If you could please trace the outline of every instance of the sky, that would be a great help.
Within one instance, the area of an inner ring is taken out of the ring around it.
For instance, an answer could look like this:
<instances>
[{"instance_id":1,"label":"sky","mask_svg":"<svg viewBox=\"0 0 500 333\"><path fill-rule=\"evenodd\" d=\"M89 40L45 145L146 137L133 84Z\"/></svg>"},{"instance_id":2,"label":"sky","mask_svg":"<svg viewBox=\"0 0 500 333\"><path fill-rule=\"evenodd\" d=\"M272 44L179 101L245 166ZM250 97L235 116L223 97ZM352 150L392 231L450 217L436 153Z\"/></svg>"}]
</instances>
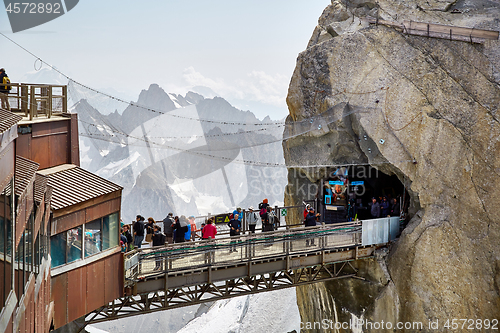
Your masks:
<instances>
[{"instance_id":1,"label":"sky","mask_svg":"<svg viewBox=\"0 0 500 333\"><path fill-rule=\"evenodd\" d=\"M4 34L76 81L97 89L112 89L135 101L139 93L153 83L158 83L166 92L185 93L194 86L207 86L240 109L253 111L260 119L268 114L274 119L280 119L288 115L285 99L298 54L305 49L319 17L330 0L216 0L212 1L194 0L133 1L127 0L81 0L72 10L48 23L17 33L12 32L5 9L0 9L0 31ZM39 67L35 58L0 35L0 67L4 67L12 82Z\"/></svg>"}]
</instances>

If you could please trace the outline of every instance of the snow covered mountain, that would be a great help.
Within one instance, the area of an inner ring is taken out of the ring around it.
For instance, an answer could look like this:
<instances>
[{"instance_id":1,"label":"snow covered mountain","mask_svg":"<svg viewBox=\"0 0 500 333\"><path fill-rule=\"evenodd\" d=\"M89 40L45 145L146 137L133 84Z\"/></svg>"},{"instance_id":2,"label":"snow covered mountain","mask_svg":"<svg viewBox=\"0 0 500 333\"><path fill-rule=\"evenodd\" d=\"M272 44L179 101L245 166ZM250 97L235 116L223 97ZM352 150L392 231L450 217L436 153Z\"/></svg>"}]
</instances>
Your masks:
<instances>
[{"instance_id":1,"label":"snow covered mountain","mask_svg":"<svg viewBox=\"0 0 500 333\"><path fill-rule=\"evenodd\" d=\"M86 100L80 100L75 106L73 111L79 113L80 129L81 163L83 167L123 186L122 214L124 221L130 221L138 214L162 219L170 210L176 214L193 215L231 211L237 206L246 207L257 204L267 197L272 205L283 203L283 194L286 181L286 168L266 167L266 163L282 165L284 161L281 143L283 128L281 122L272 122L267 118L261 121L250 112L236 109L219 96L208 99L191 91L184 96L167 93L155 83L147 89L141 92L137 102L133 102L120 115L117 111L104 116Z\"/></svg>"}]
</instances>

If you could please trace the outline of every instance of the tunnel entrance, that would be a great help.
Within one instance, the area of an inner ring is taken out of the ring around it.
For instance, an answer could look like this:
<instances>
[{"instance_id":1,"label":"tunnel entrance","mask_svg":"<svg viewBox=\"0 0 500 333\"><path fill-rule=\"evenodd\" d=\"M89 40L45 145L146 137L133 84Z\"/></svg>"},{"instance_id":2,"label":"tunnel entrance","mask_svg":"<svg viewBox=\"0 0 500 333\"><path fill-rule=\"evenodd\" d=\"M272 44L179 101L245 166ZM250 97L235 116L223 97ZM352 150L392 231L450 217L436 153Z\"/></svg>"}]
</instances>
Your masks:
<instances>
[{"instance_id":1,"label":"tunnel entrance","mask_svg":"<svg viewBox=\"0 0 500 333\"><path fill-rule=\"evenodd\" d=\"M321 220L327 224L351 221L357 219L363 220L377 218L377 216L373 216L371 209L373 204L372 199L375 198L380 208L380 212L378 217L397 216L406 216L410 200L409 194L401 182L396 175L388 175L370 166L351 166L338 168L330 171L325 179L321 180L316 201L317 208L317 212L321 213Z\"/></svg>"}]
</instances>

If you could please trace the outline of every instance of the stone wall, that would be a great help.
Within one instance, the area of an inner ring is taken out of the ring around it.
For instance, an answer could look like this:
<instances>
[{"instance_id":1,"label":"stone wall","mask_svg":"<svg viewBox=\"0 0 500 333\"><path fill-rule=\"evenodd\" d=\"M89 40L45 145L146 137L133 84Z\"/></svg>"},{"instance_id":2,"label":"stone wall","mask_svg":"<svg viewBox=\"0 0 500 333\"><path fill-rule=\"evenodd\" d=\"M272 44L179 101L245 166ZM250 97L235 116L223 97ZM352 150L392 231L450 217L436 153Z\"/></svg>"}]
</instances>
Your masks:
<instances>
[{"instance_id":1,"label":"stone wall","mask_svg":"<svg viewBox=\"0 0 500 333\"><path fill-rule=\"evenodd\" d=\"M485 319L500 318L500 247L498 242L500 231L500 116L498 109L500 102L500 41L488 40L482 44L406 35L391 27L369 24L364 19L367 15L397 22L407 20L495 30L499 30L500 4L496 1L431 1L417 0L395 1L381 0L377 1L333 1L322 14L306 50L299 54L288 92L289 122L312 118L332 109L337 115L336 120L284 142L285 161L291 166L326 164L368 163L387 174L396 174L408 187L412 200L410 212L412 219L397 242L374 260L356 263L367 280L343 280L299 288L297 292L302 321L316 321L326 318L346 321L354 315L369 320L391 322L421 321L428 332L428 323L437 319L442 327L447 319L460 318ZM295 190L299 183L317 183L322 173L315 168L293 167L289 169L289 183L285 198L285 205L300 204L306 198Z\"/></svg>"}]
</instances>

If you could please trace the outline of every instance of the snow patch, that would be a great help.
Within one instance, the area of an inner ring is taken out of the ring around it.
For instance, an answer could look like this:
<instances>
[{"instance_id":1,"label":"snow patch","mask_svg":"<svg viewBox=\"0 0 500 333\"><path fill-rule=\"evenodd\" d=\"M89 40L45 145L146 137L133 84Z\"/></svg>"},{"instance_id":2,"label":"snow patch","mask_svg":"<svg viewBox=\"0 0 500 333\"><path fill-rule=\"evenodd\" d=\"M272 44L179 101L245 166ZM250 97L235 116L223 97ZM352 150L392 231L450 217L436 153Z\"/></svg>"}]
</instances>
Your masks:
<instances>
[{"instance_id":1,"label":"snow patch","mask_svg":"<svg viewBox=\"0 0 500 333\"><path fill-rule=\"evenodd\" d=\"M277 333L290 332L294 330L300 332L300 316L296 300L296 293L295 288L288 288L286 289L233 298L228 300L217 301L208 312L194 319L190 322L182 329L177 333L196 333L200 332L209 333L239 333L256 332Z\"/></svg>"}]
</instances>

